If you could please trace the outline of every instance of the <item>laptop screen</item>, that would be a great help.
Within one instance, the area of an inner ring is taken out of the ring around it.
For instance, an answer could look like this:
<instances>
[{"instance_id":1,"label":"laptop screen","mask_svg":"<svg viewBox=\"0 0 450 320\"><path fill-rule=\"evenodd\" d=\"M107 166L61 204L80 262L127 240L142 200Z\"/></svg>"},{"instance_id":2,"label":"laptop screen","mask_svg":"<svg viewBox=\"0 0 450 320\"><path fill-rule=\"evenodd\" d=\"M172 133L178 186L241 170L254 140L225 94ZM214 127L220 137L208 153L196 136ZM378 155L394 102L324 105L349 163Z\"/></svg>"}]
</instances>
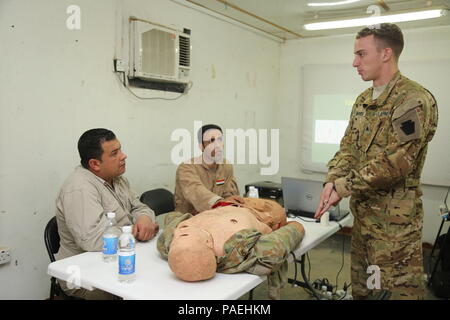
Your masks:
<instances>
[{"instance_id":1,"label":"laptop screen","mask_svg":"<svg viewBox=\"0 0 450 320\"><path fill-rule=\"evenodd\" d=\"M297 178L282 177L282 188L285 211L297 215L313 218L313 217L319 203L321 194L323 189L323 183L319 181L315 181ZM341 210L339 204L338 205L329 209L330 215L330 220L339 221L350 213L347 211Z\"/></svg>"},{"instance_id":2,"label":"laptop screen","mask_svg":"<svg viewBox=\"0 0 450 320\"><path fill-rule=\"evenodd\" d=\"M301 211L308 212L312 213L316 211L320 198L322 192L323 186L322 182L303 179L286 177L281 178L282 183L282 187L284 204L286 211Z\"/></svg>"}]
</instances>

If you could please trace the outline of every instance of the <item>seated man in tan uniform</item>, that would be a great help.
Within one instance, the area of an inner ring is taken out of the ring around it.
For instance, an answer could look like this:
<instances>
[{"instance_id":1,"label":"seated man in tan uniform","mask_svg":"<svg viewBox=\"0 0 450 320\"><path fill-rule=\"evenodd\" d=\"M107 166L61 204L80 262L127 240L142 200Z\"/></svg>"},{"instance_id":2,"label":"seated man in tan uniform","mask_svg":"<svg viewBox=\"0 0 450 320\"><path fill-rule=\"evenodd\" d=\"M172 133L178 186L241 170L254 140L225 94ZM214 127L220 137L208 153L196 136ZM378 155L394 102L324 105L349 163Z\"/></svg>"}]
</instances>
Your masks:
<instances>
[{"instance_id":1,"label":"seated man in tan uniform","mask_svg":"<svg viewBox=\"0 0 450 320\"><path fill-rule=\"evenodd\" d=\"M188 213L184 214L173 212L167 216L165 229L158 240L158 249L162 256L167 259L171 269L177 277L185 281L199 281L212 278L216 272L229 273L235 273L244 271L258 275L268 275L269 291L269 297L273 299L279 299L281 289L287 282L287 259L290 252L298 247L304 235L304 230L301 224L294 221L287 223L284 209L274 201L262 199L244 199L243 204L237 202L202 212L194 216Z\"/></svg>"},{"instance_id":2,"label":"seated man in tan uniform","mask_svg":"<svg viewBox=\"0 0 450 320\"><path fill-rule=\"evenodd\" d=\"M74 172L68 177L61 188L56 201L56 214L58 229L60 237L60 248L56 257L58 260L89 251L102 251L103 245L102 236L108 222L106 212L115 212L117 225L121 226L134 224L133 234L139 241L146 241L152 238L157 234L159 227L155 220L155 215L152 209L139 201L138 197L130 188L128 180L121 175L125 172L125 161L127 157L121 150L121 146L114 133L106 129L91 129L82 134L78 142L78 149L81 159L81 166L76 167ZM97 290L91 291L83 289L69 289L65 282L60 282L62 288L69 295L87 299L104 299L113 298L110 294Z\"/></svg>"},{"instance_id":3,"label":"seated man in tan uniform","mask_svg":"<svg viewBox=\"0 0 450 320\"><path fill-rule=\"evenodd\" d=\"M179 165L176 173L175 200L175 210L184 213L190 213L195 214L212 208L215 203L226 198L228 200L243 201L239 196L239 192L236 180L233 174L233 168L231 164L227 164L225 159L223 159L223 138L222 129L216 125L210 124L202 127L198 133L198 139L202 153L201 157L191 159L186 163Z\"/></svg>"}]
</instances>

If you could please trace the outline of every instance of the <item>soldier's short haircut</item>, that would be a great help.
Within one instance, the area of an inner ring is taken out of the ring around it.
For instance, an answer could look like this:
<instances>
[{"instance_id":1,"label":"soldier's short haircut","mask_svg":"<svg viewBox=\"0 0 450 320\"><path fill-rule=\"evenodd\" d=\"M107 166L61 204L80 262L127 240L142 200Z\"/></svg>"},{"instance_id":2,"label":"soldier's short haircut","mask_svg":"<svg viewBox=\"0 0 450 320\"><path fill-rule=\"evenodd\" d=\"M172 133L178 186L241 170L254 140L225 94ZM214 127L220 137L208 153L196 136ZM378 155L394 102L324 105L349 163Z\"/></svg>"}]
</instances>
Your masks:
<instances>
[{"instance_id":1,"label":"soldier's short haircut","mask_svg":"<svg viewBox=\"0 0 450 320\"><path fill-rule=\"evenodd\" d=\"M363 38L368 36L373 35L376 41L380 47L384 48L388 48L388 47L392 49L397 61L402 51L404 46L404 40L403 35L401 29L397 25L389 23L384 23L374 26L366 27L358 32L356 38L357 39Z\"/></svg>"}]
</instances>

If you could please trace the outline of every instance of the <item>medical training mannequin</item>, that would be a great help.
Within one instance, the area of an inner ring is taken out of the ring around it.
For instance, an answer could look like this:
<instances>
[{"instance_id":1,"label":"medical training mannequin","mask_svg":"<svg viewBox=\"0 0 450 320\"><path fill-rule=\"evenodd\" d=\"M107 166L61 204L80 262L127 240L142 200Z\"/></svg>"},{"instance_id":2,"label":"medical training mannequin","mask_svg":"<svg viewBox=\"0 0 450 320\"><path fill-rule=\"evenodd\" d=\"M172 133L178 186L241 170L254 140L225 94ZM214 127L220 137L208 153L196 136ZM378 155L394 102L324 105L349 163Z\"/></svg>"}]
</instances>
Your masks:
<instances>
[{"instance_id":1,"label":"medical training mannequin","mask_svg":"<svg viewBox=\"0 0 450 320\"><path fill-rule=\"evenodd\" d=\"M255 274L262 274L266 275L280 269L282 264L286 261L289 252L298 246L304 235L304 230L301 224L293 221L288 223L284 209L277 203L271 200L245 198L243 203L219 203L215 209L205 211L181 221L171 232L173 237L170 243L165 245L169 247L167 258L171 269L177 277L185 281L199 281L211 278L215 275L216 271L230 273L245 271ZM232 251L244 246L247 251L237 255L233 255ZM163 255L162 243L158 243L158 248ZM252 236L245 236L252 231ZM241 264L241 268L234 267ZM159 242L165 241L159 238Z\"/></svg>"}]
</instances>

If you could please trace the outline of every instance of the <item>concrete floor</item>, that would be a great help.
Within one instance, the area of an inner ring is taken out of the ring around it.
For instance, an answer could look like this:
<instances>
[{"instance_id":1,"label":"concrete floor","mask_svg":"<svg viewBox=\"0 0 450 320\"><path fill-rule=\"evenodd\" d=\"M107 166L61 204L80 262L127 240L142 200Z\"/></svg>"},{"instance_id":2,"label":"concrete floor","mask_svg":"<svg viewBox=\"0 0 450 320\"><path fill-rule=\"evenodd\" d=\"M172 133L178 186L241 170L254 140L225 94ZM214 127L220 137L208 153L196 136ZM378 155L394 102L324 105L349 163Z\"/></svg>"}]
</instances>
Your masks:
<instances>
[{"instance_id":1,"label":"concrete floor","mask_svg":"<svg viewBox=\"0 0 450 320\"><path fill-rule=\"evenodd\" d=\"M342 289L344 284L350 284L350 245L351 237L347 235L335 234L323 242L308 253L311 267L309 274L310 283L312 283L317 279L327 278L332 285L336 285L336 278L343 263L343 267L337 279L338 289ZM315 300L315 298L308 293L301 287L295 286L289 284L282 290L281 297L282 300ZM268 288L266 280L253 290L253 300L268 300ZM428 272L428 258L431 251L424 249L425 272ZM289 263L289 278L294 279L295 268L293 263ZM427 289L426 300L441 300L435 297L431 291ZM302 280L300 269L300 264L298 264L298 274L297 279ZM246 294L238 299L245 300L249 299L249 294ZM305 270L308 275L308 263L306 259L306 266ZM348 291L351 295L351 286Z\"/></svg>"}]
</instances>

